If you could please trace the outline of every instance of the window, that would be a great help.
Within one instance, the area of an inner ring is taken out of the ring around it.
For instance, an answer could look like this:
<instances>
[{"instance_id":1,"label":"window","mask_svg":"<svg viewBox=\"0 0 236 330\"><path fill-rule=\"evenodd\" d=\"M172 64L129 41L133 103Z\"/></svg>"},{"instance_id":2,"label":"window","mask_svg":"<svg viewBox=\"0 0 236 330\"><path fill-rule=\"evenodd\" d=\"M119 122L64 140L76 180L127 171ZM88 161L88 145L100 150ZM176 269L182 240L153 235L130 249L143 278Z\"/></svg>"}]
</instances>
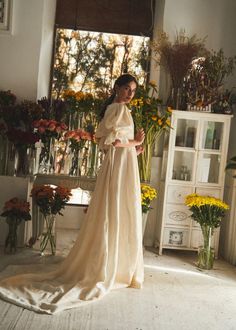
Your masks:
<instances>
[{"instance_id":1,"label":"window","mask_svg":"<svg viewBox=\"0 0 236 330\"><path fill-rule=\"evenodd\" d=\"M58 98L62 95L64 90L69 89L86 93L90 93L94 96L107 96L110 92L115 80L121 73L128 72L135 75L138 79L140 84L145 84L147 76L148 68L149 43L150 39L145 37L105 33L85 31L76 31L68 29L57 29L56 40L56 47L53 73L52 92L53 97Z\"/></svg>"}]
</instances>

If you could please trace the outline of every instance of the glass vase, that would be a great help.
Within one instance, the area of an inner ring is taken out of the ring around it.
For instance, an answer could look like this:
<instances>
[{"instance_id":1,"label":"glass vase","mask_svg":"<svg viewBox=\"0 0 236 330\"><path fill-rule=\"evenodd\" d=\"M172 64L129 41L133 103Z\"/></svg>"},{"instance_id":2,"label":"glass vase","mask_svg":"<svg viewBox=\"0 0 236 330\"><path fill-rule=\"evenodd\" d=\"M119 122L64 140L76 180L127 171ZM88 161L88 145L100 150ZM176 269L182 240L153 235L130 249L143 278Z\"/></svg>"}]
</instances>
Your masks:
<instances>
[{"instance_id":1,"label":"glass vase","mask_svg":"<svg viewBox=\"0 0 236 330\"><path fill-rule=\"evenodd\" d=\"M56 234L55 219L55 215L51 214L44 216L44 226L43 231L40 237L40 251L41 255L55 255L56 251Z\"/></svg>"},{"instance_id":2,"label":"glass vase","mask_svg":"<svg viewBox=\"0 0 236 330\"><path fill-rule=\"evenodd\" d=\"M213 268L215 254L214 256L214 250L211 246L212 237L213 233L213 228L210 226L206 225L202 225L201 227L203 238L203 246L199 247L198 254L197 267L199 268L208 270Z\"/></svg>"},{"instance_id":3,"label":"glass vase","mask_svg":"<svg viewBox=\"0 0 236 330\"><path fill-rule=\"evenodd\" d=\"M4 252L7 253L15 253L17 249L17 230L19 223L20 225L21 220L14 217L8 217L6 220L6 221L8 225L8 234L6 238L5 243Z\"/></svg>"},{"instance_id":4,"label":"glass vase","mask_svg":"<svg viewBox=\"0 0 236 330\"><path fill-rule=\"evenodd\" d=\"M15 153L14 171L14 175L17 176L25 176L29 174L30 174L31 168L31 157L33 157L32 150L32 148L28 148L24 146L20 146L22 147L17 147Z\"/></svg>"},{"instance_id":5,"label":"glass vase","mask_svg":"<svg viewBox=\"0 0 236 330\"><path fill-rule=\"evenodd\" d=\"M144 235L146 227L147 220L149 212L145 212L145 214L143 211L142 216L142 234L144 238Z\"/></svg>"},{"instance_id":6,"label":"glass vase","mask_svg":"<svg viewBox=\"0 0 236 330\"><path fill-rule=\"evenodd\" d=\"M6 137L0 134L0 175L4 175L6 174L6 170L7 154L8 141Z\"/></svg>"},{"instance_id":7,"label":"glass vase","mask_svg":"<svg viewBox=\"0 0 236 330\"><path fill-rule=\"evenodd\" d=\"M89 147L88 163L88 167L87 171L86 176L91 177L95 177L97 172L97 160L98 162L97 151L98 151L97 144L92 141L91 140Z\"/></svg>"},{"instance_id":8,"label":"glass vase","mask_svg":"<svg viewBox=\"0 0 236 330\"><path fill-rule=\"evenodd\" d=\"M80 176L81 174L81 160L80 153L81 155L81 150L76 149L72 150L72 148L70 152L69 163L69 175L74 176Z\"/></svg>"},{"instance_id":9,"label":"glass vase","mask_svg":"<svg viewBox=\"0 0 236 330\"><path fill-rule=\"evenodd\" d=\"M41 150L39 158L39 164L38 169L39 173L45 174L49 174L54 173L55 167L54 168L55 154L55 140L52 138L44 141L43 140L43 145L41 148Z\"/></svg>"}]
</instances>

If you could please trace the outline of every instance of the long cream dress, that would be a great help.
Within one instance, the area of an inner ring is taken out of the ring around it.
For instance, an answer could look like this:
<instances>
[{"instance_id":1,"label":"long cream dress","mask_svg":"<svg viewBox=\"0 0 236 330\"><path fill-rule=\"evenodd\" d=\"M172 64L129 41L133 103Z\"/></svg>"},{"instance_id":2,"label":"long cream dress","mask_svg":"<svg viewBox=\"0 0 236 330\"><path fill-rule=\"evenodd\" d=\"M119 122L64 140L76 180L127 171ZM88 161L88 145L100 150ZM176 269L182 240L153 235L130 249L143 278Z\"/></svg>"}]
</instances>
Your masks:
<instances>
[{"instance_id":1,"label":"long cream dress","mask_svg":"<svg viewBox=\"0 0 236 330\"><path fill-rule=\"evenodd\" d=\"M43 273L33 273L17 275L3 279L0 283L0 297L5 300L28 309L38 312L53 314L63 310L78 307L82 303L88 302L102 297L111 290L126 287L141 288L143 280L142 226L139 176L136 151L134 147L121 147L115 148L112 144L117 138L124 143L134 138L134 130L132 117L125 104L114 103L109 105L96 133L101 148L106 149L106 155L99 173L92 199L75 244L64 261L57 265L57 269L53 271L43 271Z\"/></svg>"}]
</instances>

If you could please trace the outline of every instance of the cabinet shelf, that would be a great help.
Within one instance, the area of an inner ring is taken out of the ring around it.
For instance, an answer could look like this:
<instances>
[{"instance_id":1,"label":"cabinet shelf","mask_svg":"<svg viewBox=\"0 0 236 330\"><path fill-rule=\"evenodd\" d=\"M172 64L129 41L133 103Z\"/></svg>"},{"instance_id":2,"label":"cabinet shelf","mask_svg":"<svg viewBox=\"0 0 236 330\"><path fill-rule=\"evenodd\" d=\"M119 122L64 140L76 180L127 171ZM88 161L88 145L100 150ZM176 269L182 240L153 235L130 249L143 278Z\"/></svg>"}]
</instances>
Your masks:
<instances>
[{"instance_id":1,"label":"cabinet shelf","mask_svg":"<svg viewBox=\"0 0 236 330\"><path fill-rule=\"evenodd\" d=\"M202 195L206 195L213 196L217 198L223 198L226 160L230 127L231 116L218 114L182 111L174 110L172 114L171 126L173 127L169 134L168 147L163 154L163 161L161 177L161 185L159 194L158 221L156 233L156 242L159 247L159 254L162 254L162 249L197 250L202 243L202 235L200 226L192 219L188 208L185 204L185 198L188 194L195 193ZM219 236L219 230L216 230L212 241L216 256L218 252Z\"/></svg>"}]
</instances>

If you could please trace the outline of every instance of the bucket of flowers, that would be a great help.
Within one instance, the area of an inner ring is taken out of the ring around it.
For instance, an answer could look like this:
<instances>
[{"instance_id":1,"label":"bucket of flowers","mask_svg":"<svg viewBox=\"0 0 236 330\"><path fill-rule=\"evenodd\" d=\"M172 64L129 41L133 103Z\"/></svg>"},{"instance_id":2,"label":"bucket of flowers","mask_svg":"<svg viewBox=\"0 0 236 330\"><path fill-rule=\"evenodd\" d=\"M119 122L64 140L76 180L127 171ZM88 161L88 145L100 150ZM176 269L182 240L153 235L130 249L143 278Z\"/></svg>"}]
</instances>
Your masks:
<instances>
[{"instance_id":1,"label":"bucket of flowers","mask_svg":"<svg viewBox=\"0 0 236 330\"><path fill-rule=\"evenodd\" d=\"M3 209L3 211L1 214L2 217L6 217L6 221L8 225L9 229L8 234L5 241L5 252L13 253L16 252L17 246L17 230L18 226L22 221L26 221L31 220L30 209L30 204L26 201L15 197L5 202Z\"/></svg>"},{"instance_id":2,"label":"bucket of flowers","mask_svg":"<svg viewBox=\"0 0 236 330\"><path fill-rule=\"evenodd\" d=\"M50 250L50 254L55 255L56 249L56 240L55 219L57 214L63 215L61 210L65 208L66 204L69 200L71 195L71 190L67 188L59 186L43 185L39 185L33 187L31 191L31 195L38 208L44 219L44 227L43 231L41 235L40 245L40 249L41 255L45 255L46 251Z\"/></svg>"},{"instance_id":3,"label":"bucket of flowers","mask_svg":"<svg viewBox=\"0 0 236 330\"><path fill-rule=\"evenodd\" d=\"M203 238L203 246L199 248L197 267L204 269L210 269L213 267L214 259L214 250L211 245L212 241L212 236L214 232L214 229L219 227L226 210L230 207L220 199L211 196L207 196L199 195L194 193L186 196L185 203L189 208L192 213L191 215L192 219L198 223L201 227Z\"/></svg>"}]
</instances>

